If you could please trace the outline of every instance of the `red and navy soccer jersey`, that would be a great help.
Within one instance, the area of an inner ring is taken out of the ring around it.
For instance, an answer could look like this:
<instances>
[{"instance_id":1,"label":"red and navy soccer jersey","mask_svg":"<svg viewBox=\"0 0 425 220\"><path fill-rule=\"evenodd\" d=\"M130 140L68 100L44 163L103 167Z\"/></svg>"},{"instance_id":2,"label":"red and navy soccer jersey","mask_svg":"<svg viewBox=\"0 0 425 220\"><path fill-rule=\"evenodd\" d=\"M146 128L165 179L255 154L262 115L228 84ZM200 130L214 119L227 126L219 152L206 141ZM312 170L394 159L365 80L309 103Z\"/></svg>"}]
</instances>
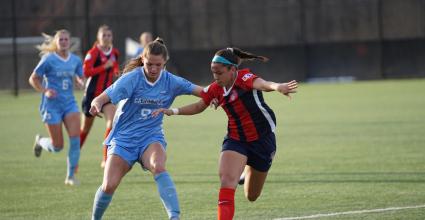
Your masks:
<instances>
[{"instance_id":1,"label":"red and navy soccer jersey","mask_svg":"<svg viewBox=\"0 0 425 220\"><path fill-rule=\"evenodd\" d=\"M89 99L93 99L99 95L107 88L113 83L113 77L118 74L119 70L118 59L119 53L116 48L112 48L109 52L105 53L96 46L98 45L94 45L88 52L85 58L83 67L84 75L88 79L85 92L85 96L89 97ZM113 67L106 69L104 68L104 64L110 59L115 60Z\"/></svg>"},{"instance_id":2,"label":"red and navy soccer jersey","mask_svg":"<svg viewBox=\"0 0 425 220\"><path fill-rule=\"evenodd\" d=\"M251 73L249 69L242 69L237 72L237 76L233 86L228 90L220 86L215 82L206 87L201 94L203 101L208 105L214 98L218 99L220 105L226 113L228 117L228 137L236 140L249 142L257 140L265 135L269 134L275 130L276 124L276 119L273 111L268 107L263 98L262 92L253 88L254 79L259 77Z\"/></svg>"}]
</instances>

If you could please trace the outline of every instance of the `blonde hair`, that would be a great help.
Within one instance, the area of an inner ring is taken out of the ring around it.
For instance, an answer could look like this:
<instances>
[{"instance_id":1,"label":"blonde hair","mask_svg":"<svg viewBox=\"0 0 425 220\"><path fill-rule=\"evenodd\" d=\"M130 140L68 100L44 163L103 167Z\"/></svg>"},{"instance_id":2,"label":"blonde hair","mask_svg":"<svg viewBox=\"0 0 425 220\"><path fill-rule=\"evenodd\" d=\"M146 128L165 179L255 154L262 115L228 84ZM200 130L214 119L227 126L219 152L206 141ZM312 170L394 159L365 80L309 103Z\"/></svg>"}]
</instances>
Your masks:
<instances>
[{"instance_id":1,"label":"blonde hair","mask_svg":"<svg viewBox=\"0 0 425 220\"><path fill-rule=\"evenodd\" d=\"M58 50L57 45L55 41L59 38L59 35L63 33L68 34L69 38L70 37L70 33L69 31L65 29L61 29L56 31L54 36L49 35L45 33L42 33L42 35L45 39L43 43L39 45L36 46L36 48L40 51L39 55L42 56L48 53L55 52Z\"/></svg>"}]
</instances>

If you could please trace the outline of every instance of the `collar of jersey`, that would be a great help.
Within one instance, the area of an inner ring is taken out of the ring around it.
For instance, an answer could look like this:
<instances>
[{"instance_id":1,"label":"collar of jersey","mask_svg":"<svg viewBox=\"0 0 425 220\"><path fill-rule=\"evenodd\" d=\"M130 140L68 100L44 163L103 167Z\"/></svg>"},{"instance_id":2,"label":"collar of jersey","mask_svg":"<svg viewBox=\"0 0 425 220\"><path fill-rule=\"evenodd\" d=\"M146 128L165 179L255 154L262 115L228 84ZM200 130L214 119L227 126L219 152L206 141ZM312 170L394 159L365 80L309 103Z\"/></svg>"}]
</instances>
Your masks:
<instances>
[{"instance_id":1,"label":"collar of jersey","mask_svg":"<svg viewBox=\"0 0 425 220\"><path fill-rule=\"evenodd\" d=\"M140 66L142 73L142 74L145 80L145 82L151 86L153 86L159 81L162 76L163 72L163 71L162 69L156 81L154 82L153 83L148 80L147 79L145 75L143 65L141 68Z\"/></svg>"},{"instance_id":2,"label":"collar of jersey","mask_svg":"<svg viewBox=\"0 0 425 220\"><path fill-rule=\"evenodd\" d=\"M69 51L68 54L67 58L65 58L65 59L60 56L55 52L52 53L59 59L64 62L66 62L70 59L71 55L71 54Z\"/></svg>"},{"instance_id":3,"label":"collar of jersey","mask_svg":"<svg viewBox=\"0 0 425 220\"><path fill-rule=\"evenodd\" d=\"M232 85L227 91L225 86L223 86L224 93L223 96L228 96L226 95L230 94L230 92L232 89L237 79L238 72L236 70L236 76Z\"/></svg>"},{"instance_id":4,"label":"collar of jersey","mask_svg":"<svg viewBox=\"0 0 425 220\"><path fill-rule=\"evenodd\" d=\"M106 52L105 52L101 49L99 45L96 45L97 49L106 56L108 56L112 51L113 47L111 46L109 50Z\"/></svg>"}]
</instances>

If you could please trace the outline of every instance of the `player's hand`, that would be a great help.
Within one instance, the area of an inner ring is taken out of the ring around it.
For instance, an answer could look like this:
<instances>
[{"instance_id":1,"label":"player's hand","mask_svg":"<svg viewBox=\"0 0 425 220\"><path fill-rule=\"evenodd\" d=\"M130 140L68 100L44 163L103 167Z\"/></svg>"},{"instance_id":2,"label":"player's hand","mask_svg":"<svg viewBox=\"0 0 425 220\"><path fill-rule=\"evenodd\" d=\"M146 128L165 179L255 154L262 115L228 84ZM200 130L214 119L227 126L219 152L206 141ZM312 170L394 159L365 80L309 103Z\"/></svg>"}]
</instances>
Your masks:
<instances>
[{"instance_id":1,"label":"player's hand","mask_svg":"<svg viewBox=\"0 0 425 220\"><path fill-rule=\"evenodd\" d=\"M56 97L57 96L57 92L53 89L47 89L44 91L44 95L48 98L51 99Z\"/></svg>"},{"instance_id":2,"label":"player's hand","mask_svg":"<svg viewBox=\"0 0 425 220\"><path fill-rule=\"evenodd\" d=\"M100 116L102 106L101 106L94 100L91 104L91 109L90 107L89 113L94 116L96 116L102 118L101 114Z\"/></svg>"},{"instance_id":3,"label":"player's hand","mask_svg":"<svg viewBox=\"0 0 425 220\"><path fill-rule=\"evenodd\" d=\"M173 115L173 111L170 109L161 108L159 109L154 110L151 114L152 114L152 117L157 117L160 113L167 114L165 115L169 116Z\"/></svg>"},{"instance_id":4,"label":"player's hand","mask_svg":"<svg viewBox=\"0 0 425 220\"><path fill-rule=\"evenodd\" d=\"M210 105L210 107L215 109L216 110L218 108L219 104L219 102L217 98L214 98L210 103L209 107Z\"/></svg>"},{"instance_id":5,"label":"player's hand","mask_svg":"<svg viewBox=\"0 0 425 220\"><path fill-rule=\"evenodd\" d=\"M84 80L82 78L78 77L76 77L76 85L78 89L83 89L84 87Z\"/></svg>"},{"instance_id":6,"label":"player's hand","mask_svg":"<svg viewBox=\"0 0 425 220\"><path fill-rule=\"evenodd\" d=\"M298 86L297 81L293 80L291 81L286 83L282 83L278 86L277 91L281 93L289 98L291 98L290 94L298 92L296 90Z\"/></svg>"},{"instance_id":7,"label":"player's hand","mask_svg":"<svg viewBox=\"0 0 425 220\"><path fill-rule=\"evenodd\" d=\"M104 64L104 68L107 69L113 66L114 65L114 61L110 59Z\"/></svg>"}]
</instances>

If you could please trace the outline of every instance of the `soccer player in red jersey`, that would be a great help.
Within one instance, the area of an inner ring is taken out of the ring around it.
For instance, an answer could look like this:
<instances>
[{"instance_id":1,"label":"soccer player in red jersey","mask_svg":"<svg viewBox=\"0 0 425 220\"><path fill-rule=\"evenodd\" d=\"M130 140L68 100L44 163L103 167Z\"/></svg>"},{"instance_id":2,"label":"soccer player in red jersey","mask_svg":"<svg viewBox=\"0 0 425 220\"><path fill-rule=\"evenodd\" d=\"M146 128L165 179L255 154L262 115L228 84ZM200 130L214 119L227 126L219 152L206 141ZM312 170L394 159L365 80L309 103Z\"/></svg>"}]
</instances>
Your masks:
<instances>
[{"instance_id":1,"label":"soccer player in red jersey","mask_svg":"<svg viewBox=\"0 0 425 220\"><path fill-rule=\"evenodd\" d=\"M81 142L80 147L82 147L88 134L89 133L94 121L94 117L89 112L92 100L100 94L113 83L114 77L118 75L119 71L119 66L118 62L119 52L112 44L113 40L113 34L111 29L106 24L99 27L97 34L97 40L87 54L85 58L83 68L85 77L88 78L82 102L82 120L80 132L80 138ZM112 127L112 123L115 112L115 106L110 103L103 106L102 111L106 121L105 139L107 137ZM106 146L103 146L103 159L101 165L102 169L104 167L107 153Z\"/></svg>"},{"instance_id":2,"label":"soccer player in red jersey","mask_svg":"<svg viewBox=\"0 0 425 220\"><path fill-rule=\"evenodd\" d=\"M233 219L234 213L234 196L241 174L245 173L244 193L249 201L255 201L260 195L273 159L276 149L275 131L276 123L275 115L264 101L262 91L277 91L290 98L290 93L295 93L297 88L297 82L294 80L287 83L276 83L259 78L248 69L237 69L243 60L259 60L264 62L268 60L266 57L260 56L243 51L237 48L227 48L217 51L211 63L211 70L215 81L203 90L200 101L180 108L162 109L155 110L155 115L162 113L169 115L192 115L204 111L210 104L215 102L224 109L228 117L228 133L223 142L219 163L219 174L221 185L219 193L217 215L219 220L226 220Z\"/></svg>"}]
</instances>

